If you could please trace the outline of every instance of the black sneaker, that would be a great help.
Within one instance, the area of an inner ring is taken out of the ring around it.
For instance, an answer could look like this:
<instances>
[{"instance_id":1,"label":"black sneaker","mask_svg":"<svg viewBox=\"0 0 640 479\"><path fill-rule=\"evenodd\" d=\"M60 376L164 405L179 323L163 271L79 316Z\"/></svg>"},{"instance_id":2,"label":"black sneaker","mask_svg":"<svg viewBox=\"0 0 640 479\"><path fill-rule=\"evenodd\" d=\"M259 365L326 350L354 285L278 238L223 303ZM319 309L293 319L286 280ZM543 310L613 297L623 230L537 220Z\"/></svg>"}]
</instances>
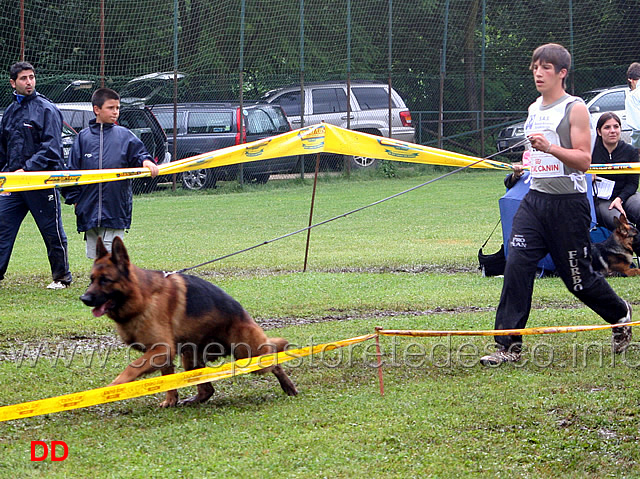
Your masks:
<instances>
[{"instance_id":1,"label":"black sneaker","mask_svg":"<svg viewBox=\"0 0 640 479\"><path fill-rule=\"evenodd\" d=\"M617 354L624 352L630 344L632 337L632 329L629 325L624 327L618 327L612 328L612 345L613 351ZM629 302L625 301L628 309L626 316L620 319L616 324L622 324L631 322L632 312L632 308Z\"/></svg>"},{"instance_id":2,"label":"black sneaker","mask_svg":"<svg viewBox=\"0 0 640 479\"><path fill-rule=\"evenodd\" d=\"M483 356L480 360L480 363L484 366L498 366L506 362L518 362L521 358L521 354L517 352L508 351L504 349L501 349L497 351L488 355Z\"/></svg>"}]
</instances>

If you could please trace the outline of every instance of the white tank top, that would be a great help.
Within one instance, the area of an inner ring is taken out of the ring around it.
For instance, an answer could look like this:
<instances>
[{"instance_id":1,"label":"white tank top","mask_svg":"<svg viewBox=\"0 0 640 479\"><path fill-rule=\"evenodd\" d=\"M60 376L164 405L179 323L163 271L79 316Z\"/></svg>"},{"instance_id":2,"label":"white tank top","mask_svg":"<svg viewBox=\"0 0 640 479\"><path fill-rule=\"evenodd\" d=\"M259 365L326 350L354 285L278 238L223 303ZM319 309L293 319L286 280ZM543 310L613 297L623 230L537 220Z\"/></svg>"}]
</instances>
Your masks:
<instances>
[{"instance_id":1,"label":"white tank top","mask_svg":"<svg viewBox=\"0 0 640 479\"><path fill-rule=\"evenodd\" d=\"M585 193L587 185L585 176L582 171L566 166L563 162L551 154L533 149L528 145L527 149L531 150L531 189L550 194L560 194ZM538 98L529 108L529 113L525 126L525 135L528 136L534 133L542 133L551 144L557 145L567 148L572 148L569 119L571 108L576 101L584 103L582 99L567 94L555 102L549 105L542 105L542 97Z\"/></svg>"}]
</instances>

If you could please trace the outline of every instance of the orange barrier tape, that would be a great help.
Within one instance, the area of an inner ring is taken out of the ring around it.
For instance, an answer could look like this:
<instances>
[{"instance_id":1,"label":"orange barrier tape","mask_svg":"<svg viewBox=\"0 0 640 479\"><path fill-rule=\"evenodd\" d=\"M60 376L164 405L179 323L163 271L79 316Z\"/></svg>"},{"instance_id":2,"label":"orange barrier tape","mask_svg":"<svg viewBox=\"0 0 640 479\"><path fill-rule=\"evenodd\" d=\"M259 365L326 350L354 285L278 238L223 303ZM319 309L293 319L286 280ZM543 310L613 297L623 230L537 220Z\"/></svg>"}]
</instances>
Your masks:
<instances>
[{"instance_id":1,"label":"orange barrier tape","mask_svg":"<svg viewBox=\"0 0 640 479\"><path fill-rule=\"evenodd\" d=\"M0 407L0 422L42 415L57 412L70 410L147 395L218 380L252 372L295 359L352 345L374 338L376 334L366 335L319 345L280 352L247 359L243 359L214 368L205 368L164 376L136 381L124 384L99 388L77 393L13 405Z\"/></svg>"},{"instance_id":2,"label":"orange barrier tape","mask_svg":"<svg viewBox=\"0 0 640 479\"><path fill-rule=\"evenodd\" d=\"M457 331L453 330L449 331L425 330L420 331L408 330L386 330L376 328L377 333L381 335L392 336L431 337L454 336L496 336L519 335L558 334L577 332L603 330L621 326L619 324L606 324L602 325L564 326L517 329L495 330ZM640 325L640 320L635 322L625 323L624 326L635 326Z\"/></svg>"}]
</instances>

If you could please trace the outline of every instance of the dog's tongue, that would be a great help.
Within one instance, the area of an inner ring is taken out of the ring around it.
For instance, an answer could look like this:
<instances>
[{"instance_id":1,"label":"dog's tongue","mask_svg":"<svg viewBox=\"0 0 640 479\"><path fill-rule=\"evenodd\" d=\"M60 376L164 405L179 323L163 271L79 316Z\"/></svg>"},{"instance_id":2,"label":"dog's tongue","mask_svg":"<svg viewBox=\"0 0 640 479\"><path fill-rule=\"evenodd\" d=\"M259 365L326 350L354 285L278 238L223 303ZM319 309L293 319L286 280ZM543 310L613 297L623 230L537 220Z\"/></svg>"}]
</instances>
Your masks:
<instances>
[{"instance_id":1,"label":"dog's tongue","mask_svg":"<svg viewBox=\"0 0 640 479\"><path fill-rule=\"evenodd\" d=\"M94 316L95 317L100 317L106 313L107 307L107 303L104 303L104 304L98 307L96 307L92 309L92 313Z\"/></svg>"}]
</instances>

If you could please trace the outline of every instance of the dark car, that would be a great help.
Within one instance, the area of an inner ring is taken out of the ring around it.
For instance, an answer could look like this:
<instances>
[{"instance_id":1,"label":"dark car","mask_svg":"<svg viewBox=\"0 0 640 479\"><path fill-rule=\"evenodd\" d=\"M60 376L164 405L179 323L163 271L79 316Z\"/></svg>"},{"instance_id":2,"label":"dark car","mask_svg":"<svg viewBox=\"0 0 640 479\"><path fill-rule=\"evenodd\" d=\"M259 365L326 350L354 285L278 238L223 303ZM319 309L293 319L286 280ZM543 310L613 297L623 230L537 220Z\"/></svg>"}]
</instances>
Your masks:
<instances>
[{"instance_id":1,"label":"dark car","mask_svg":"<svg viewBox=\"0 0 640 479\"><path fill-rule=\"evenodd\" d=\"M282 109L278 105L260 104L244 105L241 117L239 103L183 103L177 105L177 160L182 159L231 146L263 139L290 131L291 127ZM272 173L288 173L296 166L297 156L285 157L242 163L243 179L248 182L266 183ZM238 178L239 164L191 171L181 174L184 187L190 189L200 189L214 186L218 180L230 180ZM164 130L169 140L169 150L173 152L174 106L165 104L150 107ZM241 118L244 118L244 130L240 122Z\"/></svg>"},{"instance_id":2,"label":"dark car","mask_svg":"<svg viewBox=\"0 0 640 479\"><path fill-rule=\"evenodd\" d=\"M498 151L504 151L503 155L515 159L517 157L521 157L525 149L525 144L521 142L525 139L524 128L524 122L522 121L515 124L513 124L504 128L498 133L497 144Z\"/></svg>"},{"instance_id":3,"label":"dark car","mask_svg":"<svg viewBox=\"0 0 640 479\"><path fill-rule=\"evenodd\" d=\"M65 122L63 122L62 134L62 138L63 154L65 161L68 159L70 152L72 146L74 142L77 135L77 132L72 128Z\"/></svg>"},{"instance_id":4,"label":"dark car","mask_svg":"<svg viewBox=\"0 0 640 479\"><path fill-rule=\"evenodd\" d=\"M118 124L131 130L137 137L141 139L150 155L154 158L159 165L170 162L167 138L161 126L149 108L135 106L137 107L121 107ZM79 131L89 126L89 121L95 118L91 103L81 102L79 103L60 103L56 104L62 113L64 121L75 130Z\"/></svg>"},{"instance_id":5,"label":"dark car","mask_svg":"<svg viewBox=\"0 0 640 479\"><path fill-rule=\"evenodd\" d=\"M164 131L155 116L148 107L141 106L121 107L118 124L131 130L144 144L150 155L154 158L158 165L169 163L171 157L168 147L168 141ZM62 113L64 121L75 130L79 131L89 126L89 121L95 118L91 103L84 102L76 103L60 103L56 104ZM163 177L152 178L151 177L133 179L133 190L137 193L150 191Z\"/></svg>"}]
</instances>

